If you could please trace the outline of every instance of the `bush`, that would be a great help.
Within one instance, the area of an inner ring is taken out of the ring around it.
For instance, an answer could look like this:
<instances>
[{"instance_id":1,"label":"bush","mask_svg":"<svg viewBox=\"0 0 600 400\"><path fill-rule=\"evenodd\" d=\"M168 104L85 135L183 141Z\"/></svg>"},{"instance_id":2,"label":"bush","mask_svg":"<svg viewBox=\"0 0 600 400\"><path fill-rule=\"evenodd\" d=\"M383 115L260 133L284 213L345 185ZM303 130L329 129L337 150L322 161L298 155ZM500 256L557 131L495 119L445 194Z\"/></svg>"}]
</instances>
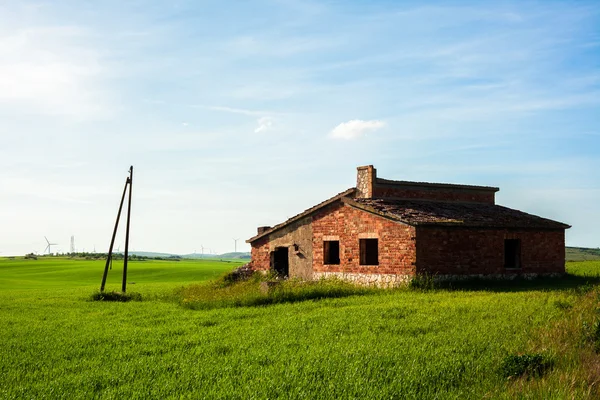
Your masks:
<instances>
[{"instance_id":1,"label":"bush","mask_svg":"<svg viewBox=\"0 0 600 400\"><path fill-rule=\"evenodd\" d=\"M245 264L226 274L219 280L221 282L221 286L224 287L228 286L237 282L242 281L248 280L257 274L252 270L249 264Z\"/></svg>"},{"instance_id":2,"label":"bush","mask_svg":"<svg viewBox=\"0 0 600 400\"><path fill-rule=\"evenodd\" d=\"M436 289L438 285L436 281L434 276L430 274L419 274L412 278L409 282L408 287L413 290L423 290L423 291Z\"/></svg>"},{"instance_id":3,"label":"bush","mask_svg":"<svg viewBox=\"0 0 600 400\"><path fill-rule=\"evenodd\" d=\"M537 353L533 354L509 355L505 357L500 366L500 374L506 378L514 378L523 376L532 377L540 377L553 366L553 362L549 357L542 354Z\"/></svg>"},{"instance_id":4,"label":"bush","mask_svg":"<svg viewBox=\"0 0 600 400\"><path fill-rule=\"evenodd\" d=\"M112 291L114 292L96 292L90 296L90 300L95 301L105 301L120 302L137 301L141 301L142 297L140 293L131 292L129 293L122 293Z\"/></svg>"}]
</instances>

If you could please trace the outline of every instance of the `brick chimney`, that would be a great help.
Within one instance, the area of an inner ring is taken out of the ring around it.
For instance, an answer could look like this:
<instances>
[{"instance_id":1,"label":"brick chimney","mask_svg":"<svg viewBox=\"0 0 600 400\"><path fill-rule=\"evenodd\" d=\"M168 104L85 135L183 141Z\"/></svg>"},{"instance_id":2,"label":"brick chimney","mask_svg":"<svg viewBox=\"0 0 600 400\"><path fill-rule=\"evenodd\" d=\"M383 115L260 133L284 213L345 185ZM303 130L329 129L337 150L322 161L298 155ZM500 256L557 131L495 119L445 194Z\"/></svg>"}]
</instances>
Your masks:
<instances>
[{"instance_id":1,"label":"brick chimney","mask_svg":"<svg viewBox=\"0 0 600 400\"><path fill-rule=\"evenodd\" d=\"M257 228L257 234L259 235L272 228L269 226L262 226Z\"/></svg>"},{"instance_id":2,"label":"brick chimney","mask_svg":"<svg viewBox=\"0 0 600 400\"><path fill-rule=\"evenodd\" d=\"M376 169L371 165L366 166L361 166L357 167L357 191L356 198L373 198L373 189L375 184L376 178Z\"/></svg>"}]
</instances>

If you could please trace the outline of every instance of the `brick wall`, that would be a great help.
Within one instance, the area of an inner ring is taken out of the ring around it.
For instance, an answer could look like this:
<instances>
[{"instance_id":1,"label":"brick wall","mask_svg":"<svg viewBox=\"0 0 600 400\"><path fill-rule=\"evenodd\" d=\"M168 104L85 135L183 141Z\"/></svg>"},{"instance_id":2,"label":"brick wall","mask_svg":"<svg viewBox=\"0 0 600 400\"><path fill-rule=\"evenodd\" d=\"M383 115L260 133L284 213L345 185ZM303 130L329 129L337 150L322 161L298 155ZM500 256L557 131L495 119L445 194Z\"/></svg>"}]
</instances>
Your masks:
<instances>
[{"instance_id":1,"label":"brick wall","mask_svg":"<svg viewBox=\"0 0 600 400\"><path fill-rule=\"evenodd\" d=\"M497 275L561 274L565 272L564 230L477 229L473 228L410 226L389 220L338 202L326 207L267 236L252 243L252 268L261 271L269 271L271 261L270 253L277 247L288 247L290 276L308 279L335 276L361 283L383 286L393 286L419 273L428 273L442 276ZM361 238L378 238L378 265L360 265L360 242ZM521 267L517 269L506 269L504 265L505 239L519 239ZM335 265L324 264L324 240L339 240L340 263Z\"/></svg>"},{"instance_id":2,"label":"brick wall","mask_svg":"<svg viewBox=\"0 0 600 400\"><path fill-rule=\"evenodd\" d=\"M356 198L394 198L417 199L448 201L455 201L478 202L491 204L495 204L495 191L472 187L451 186L442 184L426 184L415 182L407 182L391 181L377 178L377 171L372 165L362 166L357 168L357 187Z\"/></svg>"},{"instance_id":3,"label":"brick wall","mask_svg":"<svg viewBox=\"0 0 600 400\"><path fill-rule=\"evenodd\" d=\"M565 272L565 253L564 230L550 231L517 230L505 229L473 229L430 227L417 227L417 273L427 273L443 275L478 275L529 274L561 274ZM517 270L504 268L504 239L521 239L521 268Z\"/></svg>"},{"instance_id":4,"label":"brick wall","mask_svg":"<svg viewBox=\"0 0 600 400\"><path fill-rule=\"evenodd\" d=\"M413 275L415 270L414 262L416 257L415 228L410 226L391 221L369 213L341 204L335 204L314 215L312 224L313 234L313 270L317 273L381 274ZM366 266L360 265L359 238L377 238L379 249L379 266ZM340 265L324 265L324 239L331 240L339 240L340 246Z\"/></svg>"},{"instance_id":5,"label":"brick wall","mask_svg":"<svg viewBox=\"0 0 600 400\"><path fill-rule=\"evenodd\" d=\"M495 204L495 196L494 192L459 189L446 190L439 188L432 189L414 188L391 185L376 185L373 189L373 198L386 198L423 199L431 200L452 201L478 202L491 204Z\"/></svg>"},{"instance_id":6,"label":"brick wall","mask_svg":"<svg viewBox=\"0 0 600 400\"><path fill-rule=\"evenodd\" d=\"M264 237L252 243L251 248L251 260L250 265L253 270L260 271L268 271L270 267L270 255L268 237Z\"/></svg>"}]
</instances>

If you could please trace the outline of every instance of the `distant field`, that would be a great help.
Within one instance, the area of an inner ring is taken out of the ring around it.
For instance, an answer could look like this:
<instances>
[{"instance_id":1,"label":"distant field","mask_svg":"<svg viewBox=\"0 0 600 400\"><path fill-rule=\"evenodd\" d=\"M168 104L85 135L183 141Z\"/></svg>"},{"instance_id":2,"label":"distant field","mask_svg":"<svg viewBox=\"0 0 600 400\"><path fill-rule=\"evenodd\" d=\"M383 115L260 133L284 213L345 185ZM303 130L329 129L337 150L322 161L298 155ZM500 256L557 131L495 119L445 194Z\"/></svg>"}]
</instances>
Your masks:
<instances>
[{"instance_id":1,"label":"distant field","mask_svg":"<svg viewBox=\"0 0 600 400\"><path fill-rule=\"evenodd\" d=\"M513 398L513 386L496 372L505 355L525 352L538 333L565 317L582 296L578 288L598 281L600 262L568 263L569 272L588 278L572 278L567 285L546 284L542 287L514 287L490 289L415 291L401 289L360 296L257 307L226 308L201 311L180 307L173 290L182 285L212 279L240 264L211 261L148 261L130 263L130 289L142 293L144 301L124 303L89 302L88 297L100 284L103 262L50 259L31 261L0 259L0 398L146 398L306 398L423 398L454 399ZM558 385L551 398L581 398L586 388ZM120 287L120 266L116 265L110 273L109 290Z\"/></svg>"},{"instance_id":2,"label":"distant field","mask_svg":"<svg viewBox=\"0 0 600 400\"><path fill-rule=\"evenodd\" d=\"M102 276L105 265L105 260L96 260L72 259L56 257L41 257L36 260L25 260L21 256L13 259L5 258L0 258L0 290L19 289L70 288L94 286L100 286ZM130 261L128 265L128 282L133 282L129 289L135 291L137 287L152 283L187 283L215 278L243 264L243 260L222 261L212 260L185 260L178 261L164 261L160 260ZM107 281L107 290L120 290L122 277L123 260L115 260L109 273Z\"/></svg>"},{"instance_id":3,"label":"distant field","mask_svg":"<svg viewBox=\"0 0 600 400\"><path fill-rule=\"evenodd\" d=\"M594 248L566 247L566 261L596 261L600 260L600 248L592 249Z\"/></svg>"}]
</instances>

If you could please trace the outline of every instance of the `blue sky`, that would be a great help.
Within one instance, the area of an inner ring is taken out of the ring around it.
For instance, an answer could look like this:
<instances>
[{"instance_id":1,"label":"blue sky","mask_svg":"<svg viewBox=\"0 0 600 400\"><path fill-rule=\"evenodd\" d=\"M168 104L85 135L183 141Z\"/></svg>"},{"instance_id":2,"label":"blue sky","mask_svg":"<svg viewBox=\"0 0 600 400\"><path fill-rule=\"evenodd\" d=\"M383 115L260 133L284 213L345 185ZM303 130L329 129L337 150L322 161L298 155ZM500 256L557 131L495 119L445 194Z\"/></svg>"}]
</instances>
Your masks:
<instances>
[{"instance_id":1,"label":"blue sky","mask_svg":"<svg viewBox=\"0 0 600 400\"><path fill-rule=\"evenodd\" d=\"M497 203L574 225L567 233L567 245L599 247L600 241L600 4L596 2L420 2L372 1L320 2L274 0L234 2L220 1L2 2L0 11L0 256L45 250L44 234L66 252L73 234L78 249L106 251L128 166L135 165L131 244L133 249L185 253L210 249L216 252L232 251L237 237L239 250L250 249L243 241L255 234L257 225L273 225L355 184L356 166L374 164L381 178L500 186Z\"/></svg>"}]
</instances>

